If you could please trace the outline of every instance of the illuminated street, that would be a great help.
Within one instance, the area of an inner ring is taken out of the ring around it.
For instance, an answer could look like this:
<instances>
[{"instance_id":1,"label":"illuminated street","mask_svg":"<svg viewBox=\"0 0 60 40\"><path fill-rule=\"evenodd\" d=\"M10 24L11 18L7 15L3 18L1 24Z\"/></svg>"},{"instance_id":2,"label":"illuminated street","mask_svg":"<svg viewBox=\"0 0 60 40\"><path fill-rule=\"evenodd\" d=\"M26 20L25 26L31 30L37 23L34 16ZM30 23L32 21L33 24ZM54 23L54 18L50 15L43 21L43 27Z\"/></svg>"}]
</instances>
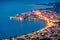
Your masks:
<instances>
[{"instance_id":1,"label":"illuminated street","mask_svg":"<svg viewBox=\"0 0 60 40\"><path fill-rule=\"evenodd\" d=\"M60 17L56 14L56 12L53 12L49 10L33 10L32 12L28 12L23 14L18 14L16 16L10 16L11 21L12 19L18 19L19 20L22 21L22 20L29 20L30 21L30 20L42 20L46 22L46 26L43 28L39 30L38 31L32 32L33 33L25 34L26 35L18 36L16 37L16 40L20 38L26 39L25 40L33 40L33 38L37 38L38 37L38 40L42 39L42 38L52 38L52 40L55 40L55 39L53 39L54 38L54 35L58 34L59 36L57 36L56 40L58 40L58 38L60 38L60 34L59 34L60 32L59 32L60 30L59 30L59 25L58 25L58 22L60 22L60 19L59 19ZM13 40L15 40L14 38ZM53 31L51 32L51 31ZM53 33L51 34L51 33Z\"/></svg>"}]
</instances>

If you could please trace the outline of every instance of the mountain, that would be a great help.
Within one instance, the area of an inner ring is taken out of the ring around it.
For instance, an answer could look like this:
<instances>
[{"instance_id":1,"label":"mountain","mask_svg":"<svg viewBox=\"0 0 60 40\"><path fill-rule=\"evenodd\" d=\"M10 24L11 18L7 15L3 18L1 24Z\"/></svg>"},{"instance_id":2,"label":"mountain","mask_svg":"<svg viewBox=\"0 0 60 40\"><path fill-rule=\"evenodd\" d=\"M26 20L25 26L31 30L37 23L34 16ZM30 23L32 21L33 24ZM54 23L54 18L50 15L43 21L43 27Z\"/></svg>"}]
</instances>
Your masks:
<instances>
[{"instance_id":1,"label":"mountain","mask_svg":"<svg viewBox=\"0 0 60 40\"><path fill-rule=\"evenodd\" d=\"M52 8L40 9L43 10L49 10L57 12L59 15L60 11L60 2L55 2L57 3L53 3L43 4L44 5L52 6Z\"/></svg>"},{"instance_id":2,"label":"mountain","mask_svg":"<svg viewBox=\"0 0 60 40\"><path fill-rule=\"evenodd\" d=\"M60 2L57 2L57 3L49 3L48 5L53 6L53 8L50 8L50 10L56 11L55 12L60 13ZM48 9L49 9L49 8Z\"/></svg>"}]
</instances>

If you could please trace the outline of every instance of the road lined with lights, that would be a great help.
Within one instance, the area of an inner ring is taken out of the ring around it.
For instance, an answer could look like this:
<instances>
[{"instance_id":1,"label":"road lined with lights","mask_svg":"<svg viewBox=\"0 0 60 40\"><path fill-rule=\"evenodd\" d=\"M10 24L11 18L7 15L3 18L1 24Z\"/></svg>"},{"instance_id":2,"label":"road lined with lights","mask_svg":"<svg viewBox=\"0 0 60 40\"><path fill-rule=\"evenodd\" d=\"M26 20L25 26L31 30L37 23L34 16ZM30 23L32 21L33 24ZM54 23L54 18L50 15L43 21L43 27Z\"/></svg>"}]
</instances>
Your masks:
<instances>
[{"instance_id":1,"label":"road lined with lights","mask_svg":"<svg viewBox=\"0 0 60 40\"><path fill-rule=\"evenodd\" d=\"M32 35L30 38L34 37L37 35L36 32L41 32L44 31L46 29L49 30L49 27L55 26L54 27L58 27L59 25L54 22L60 22L60 14L59 15L57 13L49 10L33 10L32 12L28 12L23 14L18 14L16 16L10 16L10 19L16 19L22 21L22 20L29 20L30 21L30 20L42 20L46 22L46 26L44 28L41 29L32 33L30 33L26 35ZM17 38L24 38L25 35L19 36ZM34 35L35 33L36 35ZM34 36L33 35L34 35Z\"/></svg>"}]
</instances>

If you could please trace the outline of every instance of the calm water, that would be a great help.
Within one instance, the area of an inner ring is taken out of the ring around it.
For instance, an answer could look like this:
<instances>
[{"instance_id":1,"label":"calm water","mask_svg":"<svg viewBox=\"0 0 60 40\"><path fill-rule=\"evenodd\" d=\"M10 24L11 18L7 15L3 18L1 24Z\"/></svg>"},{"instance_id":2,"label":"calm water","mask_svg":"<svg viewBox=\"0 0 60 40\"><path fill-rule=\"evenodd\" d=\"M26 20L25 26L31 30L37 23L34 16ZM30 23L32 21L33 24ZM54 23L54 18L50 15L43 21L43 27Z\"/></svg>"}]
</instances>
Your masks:
<instances>
[{"instance_id":1,"label":"calm water","mask_svg":"<svg viewBox=\"0 0 60 40\"><path fill-rule=\"evenodd\" d=\"M19 20L10 20L9 18L10 16L14 16L18 13L19 14L23 12L27 12L35 9L40 9L51 8L49 6L39 5L32 5L34 4L30 5L32 4L27 5L29 4L25 4L11 3L3 3L5 4L1 4L0 8L3 10L0 10L0 38L10 38L8 37L13 36L18 35L18 36L26 33L30 33L30 32L38 30L44 27L45 26L45 22L42 21L32 20L29 22L27 20L23 20L21 23Z\"/></svg>"}]
</instances>

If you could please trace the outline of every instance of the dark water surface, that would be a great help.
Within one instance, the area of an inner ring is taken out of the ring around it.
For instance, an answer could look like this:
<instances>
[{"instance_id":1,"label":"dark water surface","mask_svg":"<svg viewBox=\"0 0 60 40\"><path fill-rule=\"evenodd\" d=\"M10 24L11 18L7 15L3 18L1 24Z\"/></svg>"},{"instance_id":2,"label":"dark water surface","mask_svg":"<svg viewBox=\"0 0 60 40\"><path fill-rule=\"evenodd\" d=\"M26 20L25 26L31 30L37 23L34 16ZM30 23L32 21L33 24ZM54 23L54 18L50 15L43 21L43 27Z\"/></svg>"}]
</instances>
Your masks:
<instances>
[{"instance_id":1,"label":"dark water surface","mask_svg":"<svg viewBox=\"0 0 60 40\"><path fill-rule=\"evenodd\" d=\"M44 27L45 26L45 22L41 21L34 20L36 21L32 20L29 22L27 20L23 20L21 23L19 20L10 20L10 18L8 17L12 16L16 16L14 15L19 14L23 12L27 12L35 9L41 9L50 8L50 6L38 5L32 5L34 4L30 5L32 4L27 5L29 4L25 4L11 3L4 3L0 5L0 9L3 9L1 10L0 11L0 38L10 38L8 37L13 36L18 35L18 36L26 33L30 33L30 32L38 30Z\"/></svg>"}]
</instances>

